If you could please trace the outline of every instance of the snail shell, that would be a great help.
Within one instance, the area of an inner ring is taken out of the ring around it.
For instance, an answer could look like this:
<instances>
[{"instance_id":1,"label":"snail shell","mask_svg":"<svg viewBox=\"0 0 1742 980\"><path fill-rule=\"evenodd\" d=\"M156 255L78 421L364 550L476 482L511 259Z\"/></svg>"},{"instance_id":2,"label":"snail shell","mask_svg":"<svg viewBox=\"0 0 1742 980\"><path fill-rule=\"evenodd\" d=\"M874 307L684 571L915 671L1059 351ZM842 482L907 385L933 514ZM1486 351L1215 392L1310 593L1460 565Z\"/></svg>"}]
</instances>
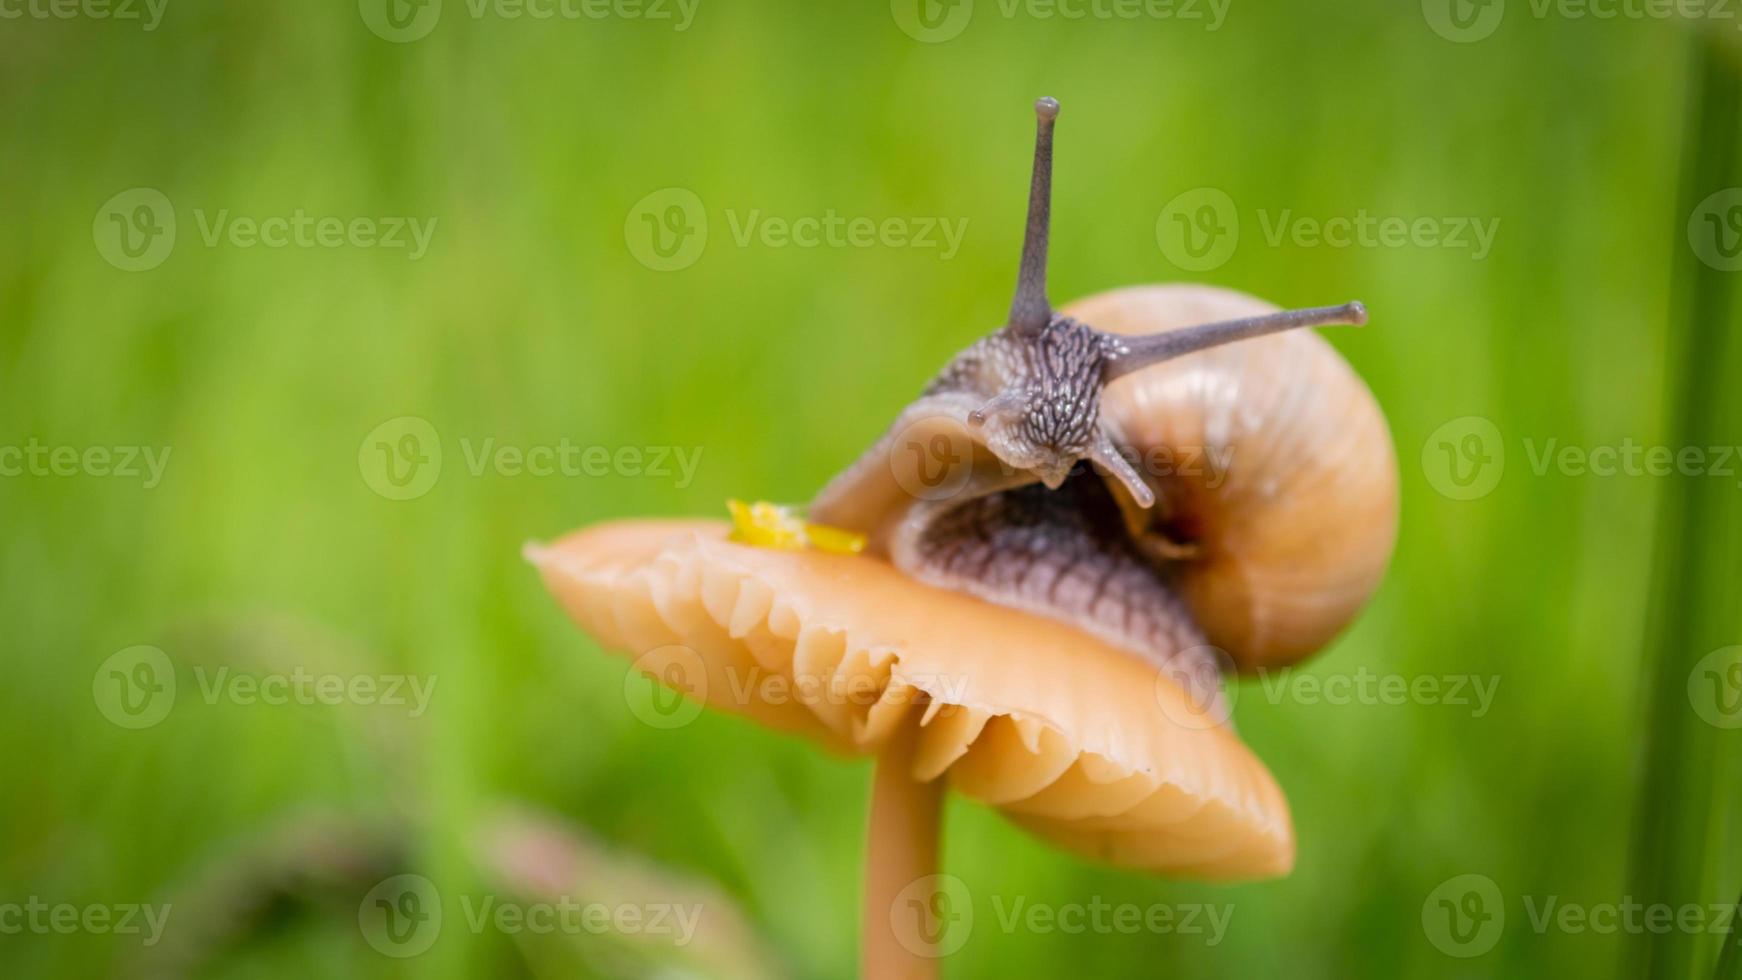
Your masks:
<instances>
[{"instance_id":1,"label":"snail shell","mask_svg":"<svg viewBox=\"0 0 1742 980\"><path fill-rule=\"evenodd\" d=\"M1280 333L1210 349L1149 367L1108 386L1100 408L1132 446L1173 463L1148 470L1159 483L1158 506L1137 527L1190 545L1163 569L1208 639L1246 670L1291 664L1320 649L1348 624L1377 587L1392 554L1397 529L1398 479L1393 445L1384 416L1369 389L1328 342L1311 330ZM1065 311L1111 334L1148 334L1270 312L1276 307L1243 293L1201 286L1137 286L1087 297Z\"/></svg>"},{"instance_id":2,"label":"snail shell","mask_svg":"<svg viewBox=\"0 0 1742 980\"><path fill-rule=\"evenodd\" d=\"M1040 474L1007 465L968 417L983 396L930 390L861 458L827 486L811 506L814 519L867 533L873 549L916 578L1064 620L1161 662L1208 643L1247 671L1296 662L1319 649L1347 625L1379 583L1394 545L1398 504L1395 455L1385 421L1371 392L1329 343L1311 331L1290 331L1216 347L1143 368L1106 385L1100 397L1099 419L1156 497L1147 509L1105 468L1079 462L1060 490L1048 490ZM940 563L925 543L960 534L953 526L986 518L985 501L1022 494L1054 494L1079 507L1085 478L1103 482L1119 524L1085 536L1069 528L1033 547L1018 539L1012 555L987 557L985 551L1009 544L1009 536L984 543L968 562ZM1115 336L1161 334L1203 323L1266 314L1276 307L1236 291L1189 285L1151 285L1108 291L1077 302L1062 312ZM1071 568L1045 567L1054 553ZM1083 595L1072 598L1072 578L1082 583ZM1128 627L1132 612L1150 621ZM1123 533L1130 548L1110 538ZM1025 578L1028 589L1008 587Z\"/></svg>"},{"instance_id":3,"label":"snail shell","mask_svg":"<svg viewBox=\"0 0 1742 980\"><path fill-rule=\"evenodd\" d=\"M1198 285L1142 286L1097 294L1056 312L1044 294L1055 101L1037 102L1036 151L1021 271L1008 322L956 356L868 451L823 489L810 508L813 520L864 532L872 549L915 579L1053 617L1177 670L1179 677L1214 694L1227 667L1250 671L1292 663L1321 648L1349 622L1378 585L1395 543L1398 489L1395 456L1384 418L1370 391L1326 341L1302 326L1366 322L1361 304L1286 312L1245 294Z\"/></svg>"}]
</instances>

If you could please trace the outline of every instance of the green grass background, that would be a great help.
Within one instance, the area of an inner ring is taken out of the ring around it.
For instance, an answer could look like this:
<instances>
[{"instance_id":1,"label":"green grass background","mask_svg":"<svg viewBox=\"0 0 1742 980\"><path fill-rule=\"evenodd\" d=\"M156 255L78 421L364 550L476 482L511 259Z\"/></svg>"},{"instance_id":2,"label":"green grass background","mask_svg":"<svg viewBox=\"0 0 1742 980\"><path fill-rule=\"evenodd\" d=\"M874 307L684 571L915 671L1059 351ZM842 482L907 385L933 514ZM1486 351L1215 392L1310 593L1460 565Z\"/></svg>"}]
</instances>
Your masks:
<instances>
[{"instance_id":1,"label":"green grass background","mask_svg":"<svg viewBox=\"0 0 1742 980\"><path fill-rule=\"evenodd\" d=\"M842 977L854 970L867 768L711 713L673 733L639 724L624 703L624 667L572 628L519 557L520 543L614 516L717 514L728 496L802 501L861 449L952 353L1001 320L1016 265L1036 94L1062 100L1051 290L1058 300L1128 283L1195 278L1295 306L1365 299L1373 326L1331 335L1387 410L1402 467L1403 519L1393 571L1359 623L1306 670L1499 677L1494 708L1241 702L1240 731L1289 792L1301 845L1298 871L1285 881L1224 887L1157 880L1081 863L958 801L949 809L945 866L975 889L981 923L948 976L1425 977L1627 974L1638 938L1529 929L1522 897L1598 905L1629 896L1640 778L1679 760L1645 752L1651 581L1658 505L1674 480L1533 473L1522 442L1675 444L1677 269L1689 265L1681 180L1693 31L1676 21L1537 18L1519 1L1490 39L1457 45L1434 34L1415 3L1234 3L1217 32L1186 22L1007 19L987 0L959 38L921 45L898 29L886 3L702 2L687 32L644 21L473 20L455 0L427 39L393 45L366 30L354 2L248 4L172 0L157 31L92 19L0 22L0 444L173 446L162 486L82 476L0 478L0 901L128 902L158 899L236 843L299 812L416 813L409 868L464 891L464 833L491 801L513 797L566 815L614 845L721 884L797 977ZM168 720L142 732L111 726L93 706L91 675L113 651L156 644L182 664L246 659L439 677L430 712L397 728L412 751L379 752L345 711L202 704L189 677ZM207 975L442 976L584 974L597 966L536 964L503 938L451 930L422 958L390 961L364 945L343 902L239 942ZM436 217L431 251L205 247L191 212ZM1235 903L1227 938L1000 933L990 895L1040 902ZM1270 247L1255 212L1498 218L1493 254L1417 248ZM694 485L659 479L472 476L459 443L552 444L700 446ZM938 216L969 221L962 250L738 247L724 214ZM145 273L117 271L93 247L92 215L115 192L145 185L176 202L181 240L166 263ZM1175 270L1155 243L1155 217L1169 199L1206 185L1239 202L1244 234L1231 261L1202 275ZM417 501L384 500L359 475L358 444L378 423L406 414L428 419L444 440L444 475ZM714 226L703 258L680 272L649 271L626 248L624 221L639 198L669 185L698 193ZM1507 932L1482 958L1448 958L1425 938L1421 904L1438 883L1466 872L1489 875L1506 895ZM1435 428L1471 414L1494 421L1508 450L1506 475L1490 496L1457 502L1434 491L1420 457ZM127 968L137 944L104 936L0 935L0 973L82 977ZM1695 882L1665 901L1717 903L1741 889L1734 788L1714 794ZM1718 937L1674 936L1698 975L1709 975ZM1742 641L1734 614L1676 658ZM1736 735L1692 724L1703 745Z\"/></svg>"}]
</instances>

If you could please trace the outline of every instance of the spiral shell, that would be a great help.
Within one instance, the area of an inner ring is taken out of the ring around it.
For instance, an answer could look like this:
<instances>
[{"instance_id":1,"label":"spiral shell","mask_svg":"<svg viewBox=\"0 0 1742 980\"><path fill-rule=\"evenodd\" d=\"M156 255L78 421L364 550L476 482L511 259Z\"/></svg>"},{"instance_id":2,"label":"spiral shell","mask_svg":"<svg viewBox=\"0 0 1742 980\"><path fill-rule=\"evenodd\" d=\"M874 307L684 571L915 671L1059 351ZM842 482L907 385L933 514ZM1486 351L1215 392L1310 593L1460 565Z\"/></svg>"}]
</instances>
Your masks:
<instances>
[{"instance_id":1,"label":"spiral shell","mask_svg":"<svg viewBox=\"0 0 1742 980\"><path fill-rule=\"evenodd\" d=\"M1395 543L1398 509L1397 466L1387 424L1370 390L1326 340L1303 329L1244 341L1154 365L1107 386L1101 415L1114 423L1158 490L1158 505L1144 513L1122 495L1129 524L1143 534L1186 543L1188 555L1167 562L1166 573L1209 640L1247 671L1293 663L1321 648L1346 625L1378 586ZM1075 302L1063 311L1111 334L1147 334L1274 311L1269 303L1235 291L1195 285L1149 285L1107 291Z\"/></svg>"}]
</instances>

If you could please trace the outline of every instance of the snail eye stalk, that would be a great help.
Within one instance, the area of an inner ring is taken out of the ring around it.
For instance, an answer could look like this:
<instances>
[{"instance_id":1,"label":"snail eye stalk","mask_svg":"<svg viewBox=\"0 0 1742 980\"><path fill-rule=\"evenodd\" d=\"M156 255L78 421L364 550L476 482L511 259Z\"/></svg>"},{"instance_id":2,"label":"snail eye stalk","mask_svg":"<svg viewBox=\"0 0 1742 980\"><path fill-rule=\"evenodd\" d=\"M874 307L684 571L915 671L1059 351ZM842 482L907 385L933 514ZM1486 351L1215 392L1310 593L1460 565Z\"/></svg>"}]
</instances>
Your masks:
<instances>
[{"instance_id":1,"label":"snail eye stalk","mask_svg":"<svg viewBox=\"0 0 1742 980\"><path fill-rule=\"evenodd\" d=\"M1115 353L1107 360L1103 379L1109 382L1145 367L1198 351L1246 339L1309 326L1344 325L1360 326L1366 324L1367 312L1363 303L1356 301L1337 306L1301 309L1206 324L1178 330L1134 337L1110 337Z\"/></svg>"},{"instance_id":2,"label":"snail eye stalk","mask_svg":"<svg viewBox=\"0 0 1742 980\"><path fill-rule=\"evenodd\" d=\"M1022 411L1026 403L1025 399L1019 392L1005 390L968 414L968 424L975 428L983 427L988 420Z\"/></svg>"},{"instance_id":3,"label":"snail eye stalk","mask_svg":"<svg viewBox=\"0 0 1742 980\"><path fill-rule=\"evenodd\" d=\"M1053 127L1060 108L1058 102L1049 96L1036 101L1037 130L1025 235L1017 287L1010 311L1009 323L1016 332L1027 334L1039 333L1052 319L1052 309L1046 294L1047 255L1050 215Z\"/></svg>"}]
</instances>

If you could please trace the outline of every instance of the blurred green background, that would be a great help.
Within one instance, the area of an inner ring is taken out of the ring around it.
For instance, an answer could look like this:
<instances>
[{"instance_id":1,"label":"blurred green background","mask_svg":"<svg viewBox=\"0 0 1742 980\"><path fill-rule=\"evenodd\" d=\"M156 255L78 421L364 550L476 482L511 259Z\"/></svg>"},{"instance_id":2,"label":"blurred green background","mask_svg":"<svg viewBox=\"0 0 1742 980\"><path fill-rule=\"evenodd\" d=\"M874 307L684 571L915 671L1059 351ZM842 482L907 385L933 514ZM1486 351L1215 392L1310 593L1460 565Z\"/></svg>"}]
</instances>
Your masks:
<instances>
[{"instance_id":1,"label":"blurred green background","mask_svg":"<svg viewBox=\"0 0 1742 980\"><path fill-rule=\"evenodd\" d=\"M978 925L946 976L1711 976L1723 936L1707 928L1656 935L1532 925L1543 904L1732 904L1742 887L1741 766L1727 690L1701 711L1698 664L1739 642L1737 476L1597 475L1533 461L1547 447L1738 445L1737 338L1725 257L1687 233L1707 195L1737 184L1731 19L1581 16L1556 6L1258 2L1067 18L1038 3L929 6L883 3L713 2L550 19L460 0L390 13L374 1L264 4L169 0L155 24L5 0L0 36L0 446L48 453L1 478L0 903L172 904L161 944L92 928L0 930L0 971L10 976L679 976L719 974L733 955L794 978L853 974L867 769L712 712L672 732L636 720L646 685L572 627L519 556L520 544L613 516L719 514L728 496L801 502L874 438L942 362L1003 318L1016 266L1036 95L1061 99L1051 294L1059 300L1122 284L1188 279L1240 288L1289 306L1366 300L1373 326L1328 334L1378 394L1399 449L1404 513L1394 568L1366 615L1304 673L1481 679L1493 702L1345 703L1242 688L1239 730L1289 793L1300 842L1299 869L1285 881L1229 886L1147 879L1063 856L972 804L950 802L944 866L974 889ZM418 957L384 957L359 928L359 900L383 876L411 871L434 883L456 923L458 896L506 893L475 843L503 805L543 814L599 854L718 892L707 907L745 923L724 949L617 949L610 936L537 937L450 926ZM1002 931L993 901L1233 905L1226 936ZM256 675L410 676L435 685L426 707L249 704L202 690L223 669ZM674 447L700 455L696 470L537 476L474 461L490 446ZM796 247L740 228L828 215L959 223L961 246ZM1492 227L1491 247L1373 241L1340 247L1272 229L1361 215ZM1505 928L1478 947L1434 940L1435 890L1465 874L1493 882ZM164 651L178 686L154 725L123 727L109 686L140 644ZM1232 245L1200 270L1168 234L1216 189L1240 224ZM344 241L265 248L228 222L303 215L346 221ZM87 460L57 476L53 447L169 450L157 482ZM402 488L371 454L421 424L434 483ZM422 255L350 234L350 221L407 218L434 230ZM690 229L699 252L649 260L651 227ZM1465 469L1498 450L1505 460L1473 500Z\"/></svg>"}]
</instances>

